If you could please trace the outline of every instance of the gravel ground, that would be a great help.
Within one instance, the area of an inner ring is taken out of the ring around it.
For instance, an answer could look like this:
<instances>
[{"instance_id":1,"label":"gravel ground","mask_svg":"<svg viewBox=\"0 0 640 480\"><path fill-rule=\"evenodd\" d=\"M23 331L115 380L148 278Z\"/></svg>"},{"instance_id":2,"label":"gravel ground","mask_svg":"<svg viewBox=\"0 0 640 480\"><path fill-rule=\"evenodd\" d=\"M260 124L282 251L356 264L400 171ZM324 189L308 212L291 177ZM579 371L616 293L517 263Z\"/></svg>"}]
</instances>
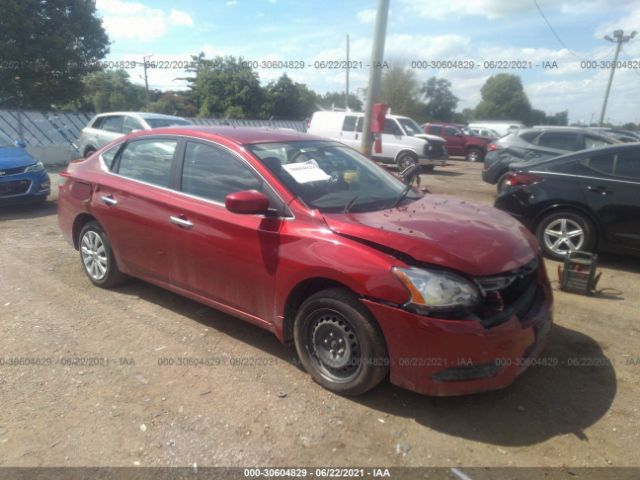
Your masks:
<instances>
[{"instance_id":1,"label":"gravel ground","mask_svg":"<svg viewBox=\"0 0 640 480\"><path fill-rule=\"evenodd\" d=\"M294 348L282 346L270 333L151 285L135 280L113 291L92 287L82 271L77 252L62 239L56 221L54 197L43 206L0 209L0 366L0 466L238 466L353 465L364 466L639 466L640 366L638 311L640 307L640 259L606 256L602 258L600 287L610 289L591 299L556 291L555 325L543 357L557 359L557 367L534 366L511 387L502 391L457 398L433 398L413 394L386 383L360 398L342 398L320 388L296 365ZM455 161L422 179L434 193L451 193L481 204L492 204L495 190L480 181L480 165ZM209 359L210 366L178 365L187 358ZM555 278L557 263L548 262L549 273ZM12 359L40 359L25 365Z\"/></svg>"}]
</instances>

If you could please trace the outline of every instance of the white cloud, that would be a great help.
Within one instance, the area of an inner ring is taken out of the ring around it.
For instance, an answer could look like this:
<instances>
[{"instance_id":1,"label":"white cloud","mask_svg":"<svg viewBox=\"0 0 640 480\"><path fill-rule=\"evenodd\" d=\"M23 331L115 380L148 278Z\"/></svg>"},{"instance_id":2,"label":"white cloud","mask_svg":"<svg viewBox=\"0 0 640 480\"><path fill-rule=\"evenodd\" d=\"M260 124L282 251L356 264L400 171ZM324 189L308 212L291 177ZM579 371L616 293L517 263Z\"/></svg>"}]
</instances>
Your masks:
<instances>
[{"instance_id":1,"label":"white cloud","mask_svg":"<svg viewBox=\"0 0 640 480\"><path fill-rule=\"evenodd\" d=\"M153 8L138 2L119 0L97 0L96 4L99 14L102 18L105 29L111 38L116 40L121 39L135 40L143 42L155 40L164 36L167 32L167 24L183 26L192 26L193 20L187 13L174 9L168 14L161 9Z\"/></svg>"},{"instance_id":2,"label":"white cloud","mask_svg":"<svg viewBox=\"0 0 640 480\"><path fill-rule=\"evenodd\" d=\"M443 20L460 17L461 15L470 16L477 16L492 19L502 18L515 14L535 9L535 5L532 1L512 0L449 0L445 1L439 0L401 0L401 3L408 9L419 16L430 19ZM542 7L545 5L557 5L556 0L538 0L538 4Z\"/></svg>"},{"instance_id":3,"label":"white cloud","mask_svg":"<svg viewBox=\"0 0 640 480\"><path fill-rule=\"evenodd\" d=\"M359 22L364 23L373 23L375 19L376 15L376 10L372 9L366 9L356 13L356 17Z\"/></svg>"},{"instance_id":4,"label":"white cloud","mask_svg":"<svg viewBox=\"0 0 640 480\"><path fill-rule=\"evenodd\" d=\"M226 3L227 6L233 6L237 5L238 1L236 0L228 0Z\"/></svg>"},{"instance_id":5,"label":"white cloud","mask_svg":"<svg viewBox=\"0 0 640 480\"><path fill-rule=\"evenodd\" d=\"M174 25L193 26L193 20L191 16L187 13L176 9L171 9L170 13L169 18L170 23Z\"/></svg>"}]
</instances>

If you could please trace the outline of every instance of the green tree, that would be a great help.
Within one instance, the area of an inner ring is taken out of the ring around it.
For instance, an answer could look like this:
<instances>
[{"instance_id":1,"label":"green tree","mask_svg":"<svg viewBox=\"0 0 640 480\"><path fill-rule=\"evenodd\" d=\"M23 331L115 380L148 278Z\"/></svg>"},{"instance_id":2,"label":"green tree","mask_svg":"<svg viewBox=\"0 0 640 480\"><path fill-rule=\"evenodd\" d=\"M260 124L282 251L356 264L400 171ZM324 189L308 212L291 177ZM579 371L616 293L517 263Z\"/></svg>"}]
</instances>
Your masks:
<instances>
[{"instance_id":1,"label":"green tree","mask_svg":"<svg viewBox=\"0 0 640 480\"><path fill-rule=\"evenodd\" d=\"M520 78L516 75L504 74L499 74L489 78L482 87L481 92L482 100L475 109L475 117L479 119L488 120L518 120L524 122L528 122L531 117L531 106L522 85Z\"/></svg>"},{"instance_id":2,"label":"green tree","mask_svg":"<svg viewBox=\"0 0 640 480\"><path fill-rule=\"evenodd\" d=\"M66 103L78 98L82 91L81 79L85 73L100 70L96 62L104 58L108 51L109 40L100 20L96 15L95 1L90 0L0 0L0 52L6 68L0 68L0 98L5 100L5 105L17 105L28 108L49 108L53 105Z\"/></svg>"},{"instance_id":3,"label":"green tree","mask_svg":"<svg viewBox=\"0 0 640 480\"><path fill-rule=\"evenodd\" d=\"M277 81L269 83L265 89L266 101L264 107L264 116L270 118L280 119L301 120L311 115L316 109L315 105L317 99L317 95L306 87L306 85L293 82L285 73Z\"/></svg>"},{"instance_id":4,"label":"green tree","mask_svg":"<svg viewBox=\"0 0 640 480\"><path fill-rule=\"evenodd\" d=\"M198 111L196 107L184 93L169 91L163 94L155 101L149 104L148 110L152 112L189 117L193 117L197 115Z\"/></svg>"},{"instance_id":5,"label":"green tree","mask_svg":"<svg viewBox=\"0 0 640 480\"><path fill-rule=\"evenodd\" d=\"M206 59L203 53L192 57L195 66L188 71L195 76L188 78L191 99L198 109L199 115L207 117L220 117L225 116L230 112L237 116L257 118L260 114L264 100L264 94L260 84L258 74L240 58L229 56Z\"/></svg>"},{"instance_id":6,"label":"green tree","mask_svg":"<svg viewBox=\"0 0 640 480\"><path fill-rule=\"evenodd\" d=\"M129 78L129 74L124 70L106 70L108 71L94 73L86 76L83 80L82 85L82 91L84 94L81 101L76 102L76 106L81 109L87 109L92 110L97 113L108 111L125 110L138 110L142 109L146 101L144 87L132 83Z\"/></svg>"},{"instance_id":7,"label":"green tree","mask_svg":"<svg viewBox=\"0 0 640 480\"><path fill-rule=\"evenodd\" d=\"M331 109L333 107L344 108L345 98L344 90L343 92L328 92L323 95L319 98L319 104L323 107L327 109ZM363 106L362 101L354 94L350 93L348 97L348 106L351 110L356 111L363 111Z\"/></svg>"},{"instance_id":8,"label":"green tree","mask_svg":"<svg viewBox=\"0 0 640 480\"><path fill-rule=\"evenodd\" d=\"M451 91L451 82L442 78L431 77L425 82L420 91L424 96L426 100L425 113L429 120L436 120L448 122L453 121L456 108L459 100Z\"/></svg>"},{"instance_id":9,"label":"green tree","mask_svg":"<svg viewBox=\"0 0 640 480\"><path fill-rule=\"evenodd\" d=\"M424 105L420 99L420 89L415 74L414 70L397 65L393 65L384 72L382 78L381 101L389 105L391 113L408 116L417 119L424 110Z\"/></svg>"}]
</instances>

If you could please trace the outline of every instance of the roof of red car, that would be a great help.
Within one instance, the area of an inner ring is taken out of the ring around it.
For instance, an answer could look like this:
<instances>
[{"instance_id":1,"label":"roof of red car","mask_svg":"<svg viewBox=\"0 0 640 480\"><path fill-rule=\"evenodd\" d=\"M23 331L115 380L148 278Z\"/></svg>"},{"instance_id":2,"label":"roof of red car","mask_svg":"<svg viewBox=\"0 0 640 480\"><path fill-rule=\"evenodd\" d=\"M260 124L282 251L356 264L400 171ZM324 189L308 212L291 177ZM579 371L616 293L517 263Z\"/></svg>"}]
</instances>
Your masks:
<instances>
[{"instance_id":1,"label":"roof of red car","mask_svg":"<svg viewBox=\"0 0 640 480\"><path fill-rule=\"evenodd\" d=\"M154 129L146 132L150 134L158 134L191 135L203 138L208 138L212 140L221 137L241 145L246 144L259 143L278 142L320 140L326 140L325 138L304 133L289 129L270 127L244 127L222 126L210 126L188 125Z\"/></svg>"}]
</instances>

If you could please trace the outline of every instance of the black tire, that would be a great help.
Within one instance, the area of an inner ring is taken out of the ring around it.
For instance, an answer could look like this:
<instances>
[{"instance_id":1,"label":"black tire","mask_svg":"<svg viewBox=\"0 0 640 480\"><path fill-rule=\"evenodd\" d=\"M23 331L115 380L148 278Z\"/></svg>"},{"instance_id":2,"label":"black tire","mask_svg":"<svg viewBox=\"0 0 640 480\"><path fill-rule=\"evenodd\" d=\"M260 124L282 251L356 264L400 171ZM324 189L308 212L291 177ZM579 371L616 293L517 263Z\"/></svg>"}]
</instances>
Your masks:
<instances>
[{"instance_id":1,"label":"black tire","mask_svg":"<svg viewBox=\"0 0 640 480\"><path fill-rule=\"evenodd\" d=\"M364 393L378 385L388 374L388 357L385 341L378 325L366 309L350 291L340 288L333 288L318 292L304 301L297 313L294 325L294 339L297 352L303 366L310 373L314 380L325 388L341 395L358 395Z\"/></svg>"},{"instance_id":2,"label":"black tire","mask_svg":"<svg viewBox=\"0 0 640 480\"><path fill-rule=\"evenodd\" d=\"M435 166L431 164L429 165L423 165L422 168L422 173L429 173L434 171Z\"/></svg>"},{"instance_id":3,"label":"black tire","mask_svg":"<svg viewBox=\"0 0 640 480\"><path fill-rule=\"evenodd\" d=\"M84 154L84 158L88 158L89 157L94 153L96 152L96 149L92 147L89 147L85 150Z\"/></svg>"},{"instance_id":4,"label":"black tire","mask_svg":"<svg viewBox=\"0 0 640 480\"><path fill-rule=\"evenodd\" d=\"M397 159L397 165L399 170L402 171L411 166L418 163L418 159L415 154L411 153L402 153Z\"/></svg>"},{"instance_id":5,"label":"black tire","mask_svg":"<svg viewBox=\"0 0 640 480\"><path fill-rule=\"evenodd\" d=\"M496 184L496 188L499 195L500 194L504 191L506 187L506 183L510 172L504 172L499 178Z\"/></svg>"},{"instance_id":6,"label":"black tire","mask_svg":"<svg viewBox=\"0 0 640 480\"><path fill-rule=\"evenodd\" d=\"M483 161L484 157L482 150L478 148L470 148L466 151L465 158L466 160L472 162L479 162Z\"/></svg>"},{"instance_id":7,"label":"black tire","mask_svg":"<svg viewBox=\"0 0 640 480\"><path fill-rule=\"evenodd\" d=\"M573 249L580 251L593 252L597 243L597 237L596 230L592 222L583 214L576 211L568 210L557 210L546 214L538 223L535 233L539 243L545 255L550 258L557 260L563 260L568 252ZM562 241L560 232L565 229L567 239ZM553 247L556 241L560 241L558 245L555 249ZM574 233L581 229L581 234ZM558 233L558 235L551 234L551 232Z\"/></svg>"},{"instance_id":8,"label":"black tire","mask_svg":"<svg viewBox=\"0 0 640 480\"><path fill-rule=\"evenodd\" d=\"M120 272L117 265L109 239L99 223L92 221L83 226L78 239L79 252L82 266L85 273L94 285L104 288L110 288L118 285L126 281L127 276ZM104 273L97 264L94 271L89 265L97 263L104 266ZM96 238L96 234L99 239L99 243ZM91 274L96 271L97 275ZM103 255L99 255L102 250Z\"/></svg>"}]
</instances>

